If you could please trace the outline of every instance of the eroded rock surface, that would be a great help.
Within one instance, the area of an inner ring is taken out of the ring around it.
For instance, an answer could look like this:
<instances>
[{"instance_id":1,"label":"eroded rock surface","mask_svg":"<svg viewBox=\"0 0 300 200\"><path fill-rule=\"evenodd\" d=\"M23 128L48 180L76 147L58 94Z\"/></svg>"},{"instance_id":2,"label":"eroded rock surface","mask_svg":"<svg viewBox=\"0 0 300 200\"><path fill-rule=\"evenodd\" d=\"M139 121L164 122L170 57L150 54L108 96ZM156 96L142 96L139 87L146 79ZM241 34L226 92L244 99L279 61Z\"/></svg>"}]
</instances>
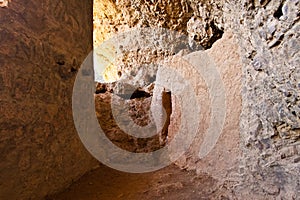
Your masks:
<instances>
[{"instance_id":1,"label":"eroded rock surface","mask_svg":"<svg viewBox=\"0 0 300 200\"><path fill-rule=\"evenodd\" d=\"M298 0L288 0L282 1L269 0L267 1L237 1L231 6L233 26L239 39L243 58L243 106L241 120L241 143L244 153L242 168L245 178L244 183L250 187L245 186L244 190L246 194L250 188L261 198L268 196L268 198L274 198L278 196L283 199L297 199L299 196L299 174L300 170L299 157L299 133L300 118L299 111L299 83L300 79L299 54L299 47L300 42L299 37L299 12L300 4ZM234 20L234 16L240 16Z\"/></svg>"},{"instance_id":2,"label":"eroded rock surface","mask_svg":"<svg viewBox=\"0 0 300 200\"><path fill-rule=\"evenodd\" d=\"M72 114L72 90L75 77L82 61L92 48L92 2L75 0L67 1L37 1L31 0L23 1L13 0L4 8L0 8L0 114L0 169L0 199L9 199L13 200L20 199L41 199L50 193L56 192L66 187L74 180L93 168L97 163L84 148L77 135L74 125Z\"/></svg>"},{"instance_id":3,"label":"eroded rock surface","mask_svg":"<svg viewBox=\"0 0 300 200\"><path fill-rule=\"evenodd\" d=\"M162 27L184 33L194 44L190 43L183 48L177 43L171 44L168 48L152 49L151 44L144 49L134 49L118 47L123 54L113 70L112 76L123 81L120 85L115 85L111 88L98 88L99 93L95 100L103 99L101 103L109 104L103 96L107 91L117 89L119 96L126 95L126 84L134 85L151 96L158 66L152 64L176 54L184 50L183 56L200 49L211 49L206 52L215 60L226 88L227 106L227 116L223 131L216 146L206 158L198 160L199 146L203 140L203 131L199 131L199 135L190 149L177 163L182 167L208 173L220 180L224 181L224 185L234 191L232 198L273 199L298 199L300 188L299 180L300 146L299 93L300 89L299 46L299 0L246 0L238 1L192 0L146 1L124 0L116 1L96 1L95 27L95 45L98 45L115 33L120 33L138 27ZM12 1L2 0L0 14L1 57L0 82L2 116L0 120L1 133L1 180L8 180L0 184L0 197L4 199L37 199L66 186L74 179L92 168L94 161L84 149L76 135L71 114L71 104L72 88L75 75L83 59L92 48L91 25L92 2L72 0L68 1ZM153 97L126 100L125 104L132 108L129 113L137 124L144 125L150 121L147 114ZM201 116L201 130L206 130L210 113L208 107L209 101L203 80L190 71L183 71L196 87L196 93L206 106ZM171 125L168 134L175 133L180 120L180 110L176 108L177 102L171 91L172 103ZM125 140L134 145L130 150L137 151L137 146L148 149L161 147L160 140L156 139L154 143L146 143L126 137ZM116 135L111 134L112 139L120 143ZM232 37L239 40L239 49ZM103 110L109 115L109 110ZM242 76L242 90L240 83ZM159 38L158 42L165 41Z\"/></svg>"},{"instance_id":4,"label":"eroded rock surface","mask_svg":"<svg viewBox=\"0 0 300 200\"><path fill-rule=\"evenodd\" d=\"M223 169L233 165L232 184L242 199L250 193L257 199L274 198L292 199L298 197L299 185L298 174L299 170L299 70L299 0L233 1L203 1L191 0L178 3L169 2L165 6L164 2L154 1L149 3L130 1L125 2L121 1L114 4L117 11L120 7L125 17L118 17L119 21L110 23L111 27L106 33L116 33L131 27L154 27L159 26L186 33L190 39L195 41L206 49L213 47L208 53L216 60L223 76L225 85L228 89L229 94L227 103L229 108L227 121L222 135L214 153L210 154L206 159L199 161L197 159L195 146L191 148L191 152L178 163L182 165L216 174L211 166L218 166ZM239 42L240 49L228 34L228 30L232 32L234 36ZM218 165L215 160L218 156L227 158ZM217 173L219 177L228 177L224 172ZM173 109L173 116L180 115L177 109ZM175 124L180 122L177 117L171 117ZM104 21L111 22L111 18L103 18ZM241 105L240 92L242 96L242 109L237 105ZM176 100L172 97L173 105L176 105ZM179 13L179 17L171 17ZM223 34L224 38L218 43ZM195 50L191 44L190 49ZM202 123L206 124L204 117ZM174 126L174 131L179 127ZM239 82L242 81L242 88ZM238 117L241 111L241 118ZM168 7L172 7L171 12Z\"/></svg>"}]
</instances>

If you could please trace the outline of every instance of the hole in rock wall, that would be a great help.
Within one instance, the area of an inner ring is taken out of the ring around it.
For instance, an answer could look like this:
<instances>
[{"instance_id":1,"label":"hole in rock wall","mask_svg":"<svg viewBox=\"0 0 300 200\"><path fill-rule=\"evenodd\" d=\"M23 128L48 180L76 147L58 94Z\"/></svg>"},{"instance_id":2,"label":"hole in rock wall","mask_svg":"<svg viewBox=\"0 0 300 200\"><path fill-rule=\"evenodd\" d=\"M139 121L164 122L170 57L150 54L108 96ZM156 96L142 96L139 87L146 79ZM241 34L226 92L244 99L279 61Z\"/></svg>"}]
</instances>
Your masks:
<instances>
[{"instance_id":1,"label":"hole in rock wall","mask_svg":"<svg viewBox=\"0 0 300 200\"><path fill-rule=\"evenodd\" d=\"M283 4L282 2L276 11L275 10L274 17L278 19L282 16L283 16L283 10L282 12Z\"/></svg>"}]
</instances>

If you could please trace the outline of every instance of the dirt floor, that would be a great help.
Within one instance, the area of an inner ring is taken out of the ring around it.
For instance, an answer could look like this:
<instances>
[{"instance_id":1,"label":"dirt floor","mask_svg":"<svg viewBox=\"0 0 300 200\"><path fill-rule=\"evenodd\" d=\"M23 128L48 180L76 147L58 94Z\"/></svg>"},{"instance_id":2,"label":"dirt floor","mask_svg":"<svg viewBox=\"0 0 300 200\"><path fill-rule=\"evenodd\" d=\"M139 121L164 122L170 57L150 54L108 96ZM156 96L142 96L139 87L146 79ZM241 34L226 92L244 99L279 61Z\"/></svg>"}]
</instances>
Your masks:
<instances>
[{"instance_id":1,"label":"dirt floor","mask_svg":"<svg viewBox=\"0 0 300 200\"><path fill-rule=\"evenodd\" d=\"M142 174L133 174L121 172L102 165L99 168L87 174L73 184L65 191L52 197L48 197L47 200L161 200L187 200L222 199L229 199L225 196L226 192L222 186L218 186L217 181L206 175L196 176L195 172L183 170L173 165L155 172Z\"/></svg>"},{"instance_id":2,"label":"dirt floor","mask_svg":"<svg viewBox=\"0 0 300 200\"><path fill-rule=\"evenodd\" d=\"M121 172L102 165L84 176L74 183L66 190L59 194L45 198L48 200L205 200L220 200L229 199L226 194L230 194L223 185L218 184L218 182L206 174L198 175L193 171L188 171L181 169L174 165L165 168L155 172L139 174L133 174ZM111 94L107 92L103 93L99 93L96 97L96 112L101 126L111 141L119 141L121 148L134 152L138 149L153 151L158 146L152 145L155 143L150 141L151 145L147 145L142 141L140 146L134 146L139 144L139 140L132 139L122 132L112 117L111 104ZM135 105L143 105L144 109L148 104L150 109L150 100L147 105L148 99L132 99L134 100L127 100ZM142 109L138 107L136 110L141 111ZM133 119L140 119L134 116ZM142 123L146 120L141 119Z\"/></svg>"}]
</instances>

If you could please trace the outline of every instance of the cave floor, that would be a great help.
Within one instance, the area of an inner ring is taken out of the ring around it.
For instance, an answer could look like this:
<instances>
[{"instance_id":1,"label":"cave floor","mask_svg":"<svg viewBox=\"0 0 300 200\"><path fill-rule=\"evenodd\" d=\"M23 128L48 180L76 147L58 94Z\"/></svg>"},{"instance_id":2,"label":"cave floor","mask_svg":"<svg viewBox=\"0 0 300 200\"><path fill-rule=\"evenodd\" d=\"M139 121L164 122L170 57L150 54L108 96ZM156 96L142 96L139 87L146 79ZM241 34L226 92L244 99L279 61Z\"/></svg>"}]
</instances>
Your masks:
<instances>
[{"instance_id":1,"label":"cave floor","mask_svg":"<svg viewBox=\"0 0 300 200\"><path fill-rule=\"evenodd\" d=\"M61 193L51 197L48 197L47 200L155 200L159 199L168 200L184 200L217 199L228 199L224 193L224 187L218 186L217 181L206 175L198 175L198 177L194 171L188 171L180 169L174 165L165 168L155 172L140 174L133 174L121 172L102 165L100 167L84 176L74 183L66 190Z\"/></svg>"}]
</instances>

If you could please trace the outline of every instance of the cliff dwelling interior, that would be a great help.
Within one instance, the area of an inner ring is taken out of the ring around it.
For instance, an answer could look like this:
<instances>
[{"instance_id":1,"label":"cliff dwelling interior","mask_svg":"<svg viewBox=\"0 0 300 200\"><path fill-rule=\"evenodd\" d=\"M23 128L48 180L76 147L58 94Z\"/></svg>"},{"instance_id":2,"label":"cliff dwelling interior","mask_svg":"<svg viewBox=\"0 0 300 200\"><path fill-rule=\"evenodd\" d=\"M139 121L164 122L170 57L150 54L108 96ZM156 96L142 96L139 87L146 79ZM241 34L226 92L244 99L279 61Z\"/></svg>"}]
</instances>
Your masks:
<instances>
[{"instance_id":1,"label":"cliff dwelling interior","mask_svg":"<svg viewBox=\"0 0 300 200\"><path fill-rule=\"evenodd\" d=\"M198 200L202 199L223 200L300 200L300 40L300 0L294 0L50 0L0 0L0 193L0 200L161 200Z\"/></svg>"}]
</instances>

